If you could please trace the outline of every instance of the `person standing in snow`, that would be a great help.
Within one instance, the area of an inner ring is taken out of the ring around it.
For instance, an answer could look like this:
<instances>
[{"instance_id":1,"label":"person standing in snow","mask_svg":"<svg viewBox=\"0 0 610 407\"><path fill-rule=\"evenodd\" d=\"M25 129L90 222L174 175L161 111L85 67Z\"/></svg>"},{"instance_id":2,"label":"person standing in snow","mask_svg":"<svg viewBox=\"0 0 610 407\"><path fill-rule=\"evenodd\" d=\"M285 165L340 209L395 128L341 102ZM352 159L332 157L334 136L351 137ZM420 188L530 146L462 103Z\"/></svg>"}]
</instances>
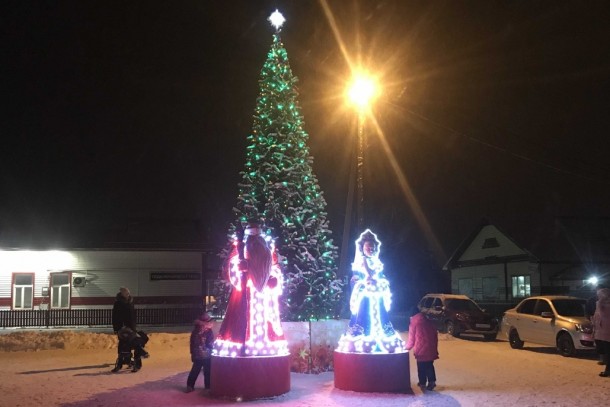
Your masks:
<instances>
[{"instance_id":1,"label":"person standing in snow","mask_svg":"<svg viewBox=\"0 0 610 407\"><path fill-rule=\"evenodd\" d=\"M203 368L204 386L205 390L210 388L211 368L211 354L214 342L214 336L212 328L213 324L213 319L205 312L194 322L194 326L190 338L190 350L192 363L192 367L187 379L187 392L194 391L195 382L199 374Z\"/></svg>"},{"instance_id":2,"label":"person standing in snow","mask_svg":"<svg viewBox=\"0 0 610 407\"><path fill-rule=\"evenodd\" d=\"M132 297L128 288L124 287L120 287L119 292L116 296L112 311L112 324L114 332L118 335L120 330L125 327L140 337L145 337L148 342L148 338L144 332L136 330L136 316L133 297ZM142 367L141 358L147 358L151 355L140 347L140 351L136 351L134 355L134 362L130 365L135 369L132 371L136 372ZM121 354L121 345L119 341L118 350Z\"/></svg>"},{"instance_id":3,"label":"person standing in snow","mask_svg":"<svg viewBox=\"0 0 610 407\"><path fill-rule=\"evenodd\" d=\"M589 298L586 303L586 313L589 319L592 321L596 310L596 306L598 299L597 293L602 289L607 287L602 285L598 285L595 291L595 295ZM598 354L598 365L605 365L607 362L607 356L605 353L602 341L595 339L595 343L596 351Z\"/></svg>"},{"instance_id":4,"label":"person standing in snow","mask_svg":"<svg viewBox=\"0 0 610 407\"><path fill-rule=\"evenodd\" d=\"M610 365L607 358L610 353L610 288L602 288L597 291L598 300L596 304L596 309L592 319L594 327L594 339L599 342L606 358L606 363L605 370L598 375L602 377L610 377Z\"/></svg>"},{"instance_id":5,"label":"person standing in snow","mask_svg":"<svg viewBox=\"0 0 610 407\"><path fill-rule=\"evenodd\" d=\"M124 287L120 287L119 292L116 296L112 311L112 323L114 332L117 333L124 326L129 328L135 332L136 330L136 319L134 303L133 299L128 288Z\"/></svg>"},{"instance_id":6,"label":"person standing in snow","mask_svg":"<svg viewBox=\"0 0 610 407\"><path fill-rule=\"evenodd\" d=\"M439 358L438 347L438 333L433 323L427 319L423 313L417 311L411 318L408 333L408 340L406 346L407 351L412 349L417 363L418 375L419 380L418 385L422 390L426 389L432 391L436 386L436 378L435 369L433 364L435 360Z\"/></svg>"}]
</instances>

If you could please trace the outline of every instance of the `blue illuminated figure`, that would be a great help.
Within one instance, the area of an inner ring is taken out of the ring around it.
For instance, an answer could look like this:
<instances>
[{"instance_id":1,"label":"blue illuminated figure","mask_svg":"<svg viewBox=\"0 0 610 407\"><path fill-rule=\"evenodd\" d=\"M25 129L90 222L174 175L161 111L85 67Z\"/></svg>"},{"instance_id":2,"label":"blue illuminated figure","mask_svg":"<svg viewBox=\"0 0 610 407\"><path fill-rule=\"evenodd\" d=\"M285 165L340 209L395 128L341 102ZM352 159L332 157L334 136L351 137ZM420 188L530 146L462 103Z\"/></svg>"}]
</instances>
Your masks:
<instances>
[{"instance_id":1,"label":"blue illuminated figure","mask_svg":"<svg viewBox=\"0 0 610 407\"><path fill-rule=\"evenodd\" d=\"M343 352L372 353L388 353L405 352L404 343L394 329L388 315L391 305L391 294L389 282L383 272L383 264L379 259L379 254L381 243L373 232L368 229L360 235L356 243L355 259L352 265L353 276L351 280L352 292L350 299L351 318L347 332L339 339L338 351Z\"/></svg>"}]
</instances>

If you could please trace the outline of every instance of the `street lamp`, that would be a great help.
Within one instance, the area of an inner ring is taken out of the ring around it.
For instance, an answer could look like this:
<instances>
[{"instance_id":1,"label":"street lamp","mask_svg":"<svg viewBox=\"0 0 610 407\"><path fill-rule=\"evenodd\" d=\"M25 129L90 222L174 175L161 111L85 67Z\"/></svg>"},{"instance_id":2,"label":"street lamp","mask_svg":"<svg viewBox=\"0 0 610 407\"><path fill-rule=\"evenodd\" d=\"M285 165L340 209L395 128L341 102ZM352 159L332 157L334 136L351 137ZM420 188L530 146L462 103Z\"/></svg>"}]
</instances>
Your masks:
<instances>
[{"instance_id":1,"label":"street lamp","mask_svg":"<svg viewBox=\"0 0 610 407\"><path fill-rule=\"evenodd\" d=\"M356 178L350 170L350 179L349 183L341 251L340 256L340 270L348 275L349 273L346 268L347 258L347 250L351 225L352 209L353 205L354 181L357 180L357 224L359 232L364 227L364 185L363 176L365 137L364 128L366 116L370 113L370 105L379 92L374 78L363 71L359 71L354 74L351 82L346 89L346 97L350 105L356 108L358 121L357 130Z\"/></svg>"},{"instance_id":2,"label":"street lamp","mask_svg":"<svg viewBox=\"0 0 610 407\"><path fill-rule=\"evenodd\" d=\"M354 74L353 79L347 90L347 96L352 105L356 108L358 116L357 139L358 144L356 165L357 171L357 221L358 230L362 229L364 225L364 190L363 175L364 155L365 139L364 126L366 117L369 113L371 103L378 93L378 88L373 78L365 72L358 72Z\"/></svg>"},{"instance_id":3,"label":"street lamp","mask_svg":"<svg viewBox=\"0 0 610 407\"><path fill-rule=\"evenodd\" d=\"M374 80L366 74L359 73L355 75L352 82L348 88L347 95L351 103L357 107L360 114L368 108L372 100L376 95L376 91L377 87Z\"/></svg>"}]
</instances>

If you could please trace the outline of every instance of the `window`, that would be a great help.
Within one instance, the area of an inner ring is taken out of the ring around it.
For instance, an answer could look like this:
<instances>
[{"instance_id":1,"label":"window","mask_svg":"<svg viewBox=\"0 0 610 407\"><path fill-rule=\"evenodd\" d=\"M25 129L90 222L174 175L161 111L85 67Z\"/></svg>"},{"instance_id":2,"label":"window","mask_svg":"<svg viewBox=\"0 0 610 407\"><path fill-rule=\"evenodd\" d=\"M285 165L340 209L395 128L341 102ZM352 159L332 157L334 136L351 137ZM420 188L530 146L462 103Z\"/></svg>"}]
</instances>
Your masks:
<instances>
[{"instance_id":1,"label":"window","mask_svg":"<svg viewBox=\"0 0 610 407\"><path fill-rule=\"evenodd\" d=\"M70 275L67 273L52 273L51 276L51 308L69 308L70 282Z\"/></svg>"},{"instance_id":2,"label":"window","mask_svg":"<svg viewBox=\"0 0 610 407\"><path fill-rule=\"evenodd\" d=\"M498 295L498 279L495 277L482 277L482 294L483 298L488 299L495 299Z\"/></svg>"},{"instance_id":3,"label":"window","mask_svg":"<svg viewBox=\"0 0 610 407\"><path fill-rule=\"evenodd\" d=\"M584 317L587 315L586 310L586 300L582 299L557 299L552 301L555 308L558 314L563 316L570 317Z\"/></svg>"},{"instance_id":4,"label":"window","mask_svg":"<svg viewBox=\"0 0 610 407\"><path fill-rule=\"evenodd\" d=\"M527 314L533 314L536 303L537 300L533 299L529 300L527 300L523 302L517 311L518 313Z\"/></svg>"},{"instance_id":5,"label":"window","mask_svg":"<svg viewBox=\"0 0 610 407\"><path fill-rule=\"evenodd\" d=\"M553 311L551 308L550 303L543 299L539 299L537 303L535 308L535 312L534 313L539 316L544 312L548 312L553 313Z\"/></svg>"},{"instance_id":6,"label":"window","mask_svg":"<svg viewBox=\"0 0 610 407\"><path fill-rule=\"evenodd\" d=\"M33 309L33 285L34 275L29 273L20 273L18 274L14 274L13 291L13 309L19 310L20 309Z\"/></svg>"},{"instance_id":7,"label":"window","mask_svg":"<svg viewBox=\"0 0 610 407\"><path fill-rule=\"evenodd\" d=\"M459 279L458 282L458 293L461 294L465 295L469 297L474 297L473 292L473 280L471 279Z\"/></svg>"},{"instance_id":8,"label":"window","mask_svg":"<svg viewBox=\"0 0 610 407\"><path fill-rule=\"evenodd\" d=\"M483 244L482 249L495 248L500 247L500 246L496 238L486 238Z\"/></svg>"},{"instance_id":9,"label":"window","mask_svg":"<svg viewBox=\"0 0 610 407\"><path fill-rule=\"evenodd\" d=\"M430 308L432 303L434 299L434 297L424 297L421 302L421 308Z\"/></svg>"},{"instance_id":10,"label":"window","mask_svg":"<svg viewBox=\"0 0 610 407\"><path fill-rule=\"evenodd\" d=\"M448 308L454 311L461 312L459 311L466 312L475 312L480 310L478 306L473 301L466 299L447 299L447 308Z\"/></svg>"},{"instance_id":11,"label":"window","mask_svg":"<svg viewBox=\"0 0 610 407\"><path fill-rule=\"evenodd\" d=\"M513 298L526 297L531 296L531 280L529 275L525 276L512 276L512 294Z\"/></svg>"}]
</instances>

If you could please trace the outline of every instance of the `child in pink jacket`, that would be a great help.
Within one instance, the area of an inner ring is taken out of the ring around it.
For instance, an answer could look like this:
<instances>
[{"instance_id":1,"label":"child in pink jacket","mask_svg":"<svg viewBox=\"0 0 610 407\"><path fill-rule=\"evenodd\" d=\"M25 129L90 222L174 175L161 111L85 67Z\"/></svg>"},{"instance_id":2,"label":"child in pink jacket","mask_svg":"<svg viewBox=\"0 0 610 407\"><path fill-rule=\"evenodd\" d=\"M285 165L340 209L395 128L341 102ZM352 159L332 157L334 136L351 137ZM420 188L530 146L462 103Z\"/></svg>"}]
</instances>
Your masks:
<instances>
[{"instance_id":1,"label":"child in pink jacket","mask_svg":"<svg viewBox=\"0 0 610 407\"><path fill-rule=\"evenodd\" d=\"M438 349L438 333L433 323L427 319L423 313L417 312L410 320L410 324L408 334L408 340L406 346L408 350L412 350L417 363L419 381L418 385L422 389L433 390L436 386L436 376L433 361L439 358Z\"/></svg>"},{"instance_id":2,"label":"child in pink jacket","mask_svg":"<svg viewBox=\"0 0 610 407\"><path fill-rule=\"evenodd\" d=\"M610 377L610 358L608 357L610 354L610 288L601 288L597 290L598 300L596 304L596 309L592 319L594 327L594 338L602 347L606 364L605 370L598 375L602 377Z\"/></svg>"}]
</instances>

